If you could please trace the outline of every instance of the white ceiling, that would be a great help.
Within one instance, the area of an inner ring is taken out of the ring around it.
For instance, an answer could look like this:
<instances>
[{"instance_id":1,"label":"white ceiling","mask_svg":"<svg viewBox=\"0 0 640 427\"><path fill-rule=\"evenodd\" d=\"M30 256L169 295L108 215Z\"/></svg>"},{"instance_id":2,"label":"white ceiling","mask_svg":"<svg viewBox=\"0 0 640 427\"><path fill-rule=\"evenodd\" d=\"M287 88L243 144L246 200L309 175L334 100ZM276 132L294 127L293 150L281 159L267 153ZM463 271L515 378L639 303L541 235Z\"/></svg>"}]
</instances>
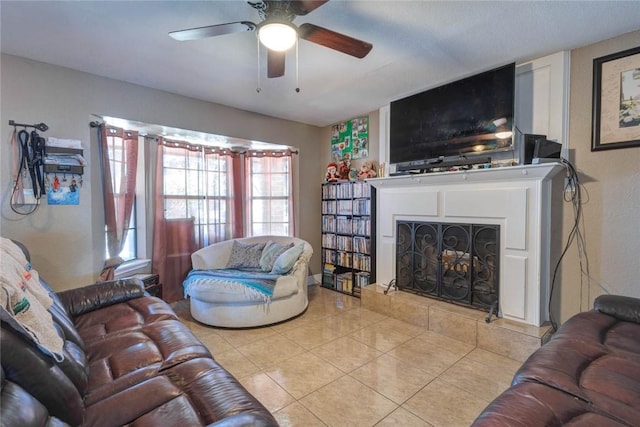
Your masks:
<instances>
[{"instance_id":1,"label":"white ceiling","mask_svg":"<svg viewBox=\"0 0 640 427\"><path fill-rule=\"evenodd\" d=\"M268 115L320 126L324 126L378 109L393 100L510 62L522 62L562 50L571 49L640 29L640 3L636 1L458 1L331 1L294 21L298 25L309 22L373 43L373 50L365 59L359 59L301 40L299 48L299 84L296 80L295 53L288 53L285 77L266 79L265 52L261 51L260 83L258 79L258 56L255 32L236 33L197 41L177 42L167 35L170 31L242 20L260 22L256 10L243 1L2 1L0 3L2 52L62 66L191 97Z\"/></svg>"}]
</instances>

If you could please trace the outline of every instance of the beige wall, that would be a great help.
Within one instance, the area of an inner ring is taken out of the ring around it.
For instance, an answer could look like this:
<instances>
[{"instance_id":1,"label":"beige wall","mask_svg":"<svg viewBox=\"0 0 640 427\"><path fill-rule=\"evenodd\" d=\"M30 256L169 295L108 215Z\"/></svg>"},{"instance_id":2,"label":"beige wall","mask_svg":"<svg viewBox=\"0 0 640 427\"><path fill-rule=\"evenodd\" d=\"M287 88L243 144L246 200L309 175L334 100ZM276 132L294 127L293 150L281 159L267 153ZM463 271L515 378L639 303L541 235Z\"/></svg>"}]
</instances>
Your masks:
<instances>
[{"instance_id":1,"label":"beige wall","mask_svg":"<svg viewBox=\"0 0 640 427\"><path fill-rule=\"evenodd\" d=\"M201 101L18 57L3 54L1 58L1 125L4 149L0 150L0 180L1 202L0 235L24 242L30 248L33 263L45 279L57 290L75 287L95 281L102 266L104 255L104 226L99 168L96 163L98 153L90 144L92 133L88 123L96 119L91 114L116 117L147 123L294 146L298 148L301 174L299 178L299 208L297 218L298 236L309 241L316 250L311 265L313 274L320 274L320 178L325 165L317 163L321 155L322 128L270 117L211 103ZM83 142L86 157L91 160L81 189L79 206L49 206L44 202L35 214L21 217L11 211L8 204L12 181L9 137L12 129L8 125L8 119L21 123L46 123L50 129L43 136L78 139Z\"/></svg>"},{"instance_id":2,"label":"beige wall","mask_svg":"<svg viewBox=\"0 0 640 427\"><path fill-rule=\"evenodd\" d=\"M573 50L571 54L569 136L570 159L578 170L580 179L584 185L584 233L591 281L580 269L578 252L574 243L563 262L559 285L554 296L554 312L559 313L560 320L564 321L573 314L590 309L595 297L603 293L609 293L640 297L640 147L591 152L592 77L593 59L640 45L640 30L625 35ZM565 203L563 227L565 239L573 223L573 214L569 205ZM586 272L587 260L583 258L582 263Z\"/></svg>"}]
</instances>

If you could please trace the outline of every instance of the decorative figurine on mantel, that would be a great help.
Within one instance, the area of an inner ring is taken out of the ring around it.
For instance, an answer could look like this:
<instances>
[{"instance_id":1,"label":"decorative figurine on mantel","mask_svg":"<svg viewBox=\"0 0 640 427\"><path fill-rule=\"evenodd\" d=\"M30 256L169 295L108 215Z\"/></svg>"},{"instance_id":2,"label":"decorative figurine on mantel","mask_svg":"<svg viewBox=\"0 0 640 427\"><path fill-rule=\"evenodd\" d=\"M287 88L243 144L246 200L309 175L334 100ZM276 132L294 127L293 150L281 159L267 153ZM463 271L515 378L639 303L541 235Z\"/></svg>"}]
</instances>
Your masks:
<instances>
[{"instance_id":1,"label":"decorative figurine on mantel","mask_svg":"<svg viewBox=\"0 0 640 427\"><path fill-rule=\"evenodd\" d=\"M342 158L339 163L339 168L338 175L339 173L339 178L345 180L349 180L350 176L351 164L350 154L346 154L345 157Z\"/></svg>"},{"instance_id":2,"label":"decorative figurine on mantel","mask_svg":"<svg viewBox=\"0 0 640 427\"><path fill-rule=\"evenodd\" d=\"M338 167L336 163L332 162L328 164L327 169L326 178L326 182L337 182L339 179L338 171Z\"/></svg>"},{"instance_id":3,"label":"decorative figurine on mantel","mask_svg":"<svg viewBox=\"0 0 640 427\"><path fill-rule=\"evenodd\" d=\"M376 177L377 175L376 171L375 170L373 162L369 160L365 160L361 166L360 170L357 175L357 179L359 180L363 180Z\"/></svg>"}]
</instances>

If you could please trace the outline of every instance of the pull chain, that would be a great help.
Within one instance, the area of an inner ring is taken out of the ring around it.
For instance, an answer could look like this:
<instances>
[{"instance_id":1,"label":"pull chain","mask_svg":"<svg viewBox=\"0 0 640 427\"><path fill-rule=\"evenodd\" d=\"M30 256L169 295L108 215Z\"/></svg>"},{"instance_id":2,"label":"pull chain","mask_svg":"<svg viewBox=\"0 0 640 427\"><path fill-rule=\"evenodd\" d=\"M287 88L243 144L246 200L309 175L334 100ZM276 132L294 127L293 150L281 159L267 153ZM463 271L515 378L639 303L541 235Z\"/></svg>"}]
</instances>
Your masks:
<instances>
[{"instance_id":1,"label":"pull chain","mask_svg":"<svg viewBox=\"0 0 640 427\"><path fill-rule=\"evenodd\" d=\"M258 37L256 35L257 47L258 54L257 56L258 60L257 73L257 84L256 93L260 93L262 89L261 90L260 73L260 64L261 66L260 57L260 41Z\"/></svg>"},{"instance_id":2,"label":"pull chain","mask_svg":"<svg viewBox=\"0 0 640 427\"><path fill-rule=\"evenodd\" d=\"M299 40L296 36L296 87L295 89L296 93L300 93L299 80Z\"/></svg>"}]
</instances>

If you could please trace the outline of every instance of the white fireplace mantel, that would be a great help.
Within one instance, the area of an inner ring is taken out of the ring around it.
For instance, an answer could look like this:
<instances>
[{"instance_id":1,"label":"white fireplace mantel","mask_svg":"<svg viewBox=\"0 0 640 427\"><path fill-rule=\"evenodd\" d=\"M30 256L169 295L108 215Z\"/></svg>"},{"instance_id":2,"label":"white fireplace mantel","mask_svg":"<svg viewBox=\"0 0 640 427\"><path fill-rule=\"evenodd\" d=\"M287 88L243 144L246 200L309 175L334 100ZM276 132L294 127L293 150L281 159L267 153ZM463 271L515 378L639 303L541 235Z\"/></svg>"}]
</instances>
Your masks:
<instances>
[{"instance_id":1,"label":"white fireplace mantel","mask_svg":"<svg viewBox=\"0 0 640 427\"><path fill-rule=\"evenodd\" d=\"M501 316L540 327L548 318L548 302L551 277L551 223L560 224L561 218L557 201L562 201L561 180L554 179L565 168L557 162L536 165L529 165L462 171L407 175L371 179L366 180L377 189L376 226L376 275L378 283L389 283L395 276L396 220L407 220L433 222L494 224L500 225L500 288L499 303Z\"/></svg>"}]
</instances>

